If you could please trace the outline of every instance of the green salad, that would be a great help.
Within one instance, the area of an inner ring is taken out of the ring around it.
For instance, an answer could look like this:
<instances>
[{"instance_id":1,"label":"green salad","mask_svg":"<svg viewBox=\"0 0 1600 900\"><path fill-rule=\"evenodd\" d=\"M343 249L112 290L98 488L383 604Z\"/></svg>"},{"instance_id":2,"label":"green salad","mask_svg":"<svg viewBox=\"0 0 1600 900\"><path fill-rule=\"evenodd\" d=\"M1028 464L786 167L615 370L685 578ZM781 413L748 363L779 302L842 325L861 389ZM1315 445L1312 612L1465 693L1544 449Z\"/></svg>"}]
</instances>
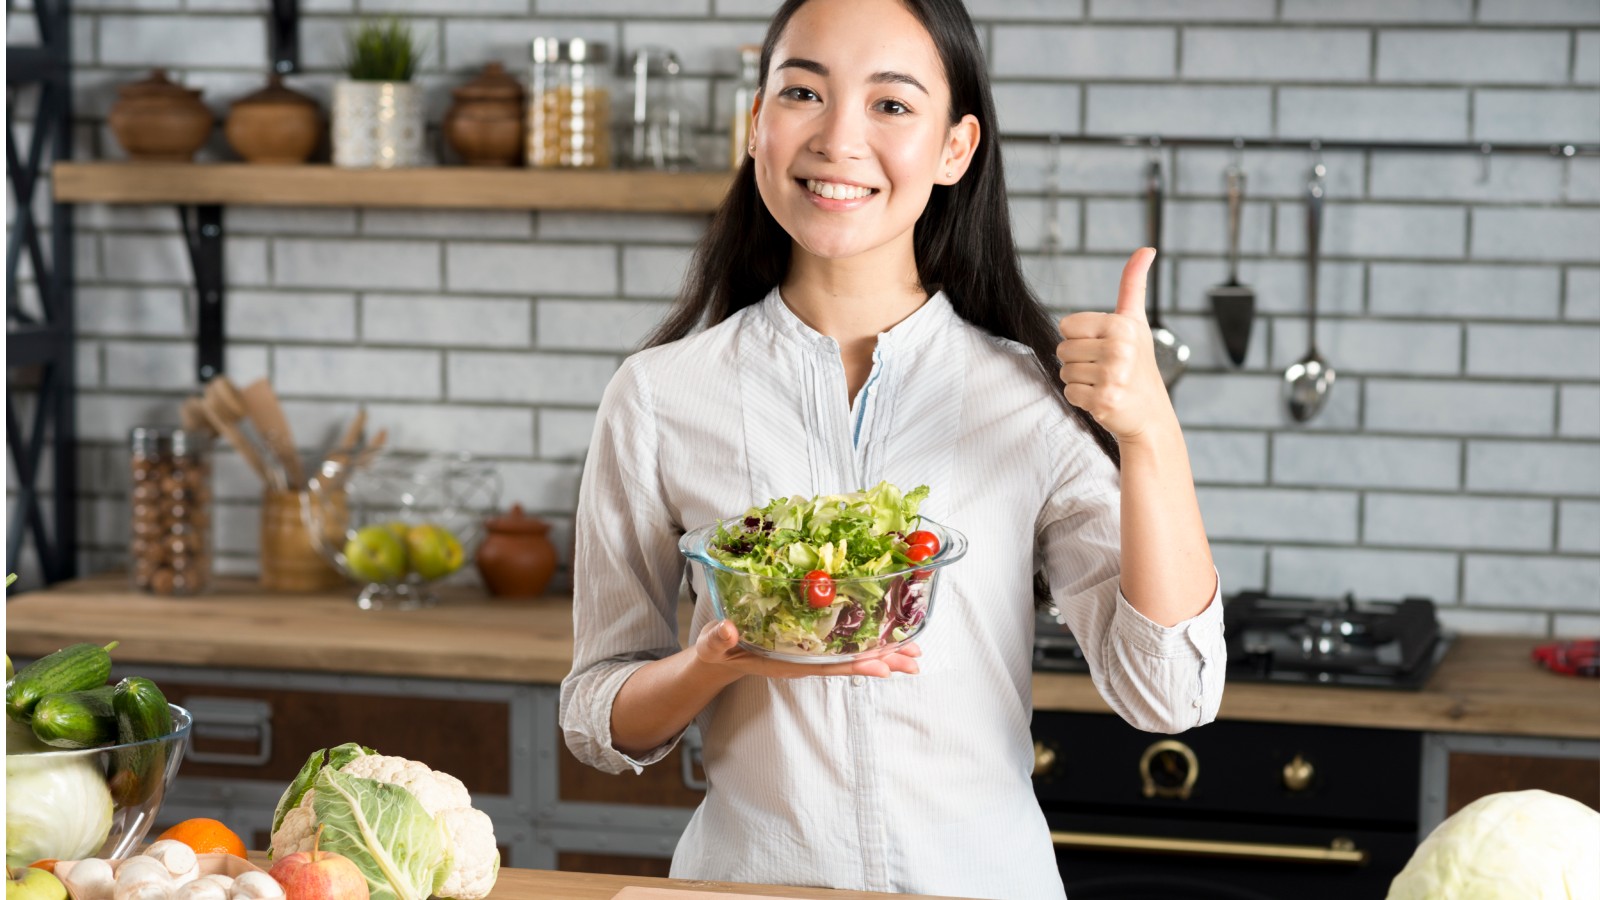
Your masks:
<instances>
[{"instance_id":1,"label":"green salad","mask_svg":"<svg viewBox=\"0 0 1600 900\"><path fill-rule=\"evenodd\" d=\"M940 536L924 528L917 510L930 491L925 485L905 493L886 480L871 488L844 494L777 498L719 526L708 547L709 555L725 569L708 570L726 616L735 623L746 642L771 651L809 655L855 654L904 640L920 628L926 616L930 572L918 568L939 554Z\"/></svg>"}]
</instances>

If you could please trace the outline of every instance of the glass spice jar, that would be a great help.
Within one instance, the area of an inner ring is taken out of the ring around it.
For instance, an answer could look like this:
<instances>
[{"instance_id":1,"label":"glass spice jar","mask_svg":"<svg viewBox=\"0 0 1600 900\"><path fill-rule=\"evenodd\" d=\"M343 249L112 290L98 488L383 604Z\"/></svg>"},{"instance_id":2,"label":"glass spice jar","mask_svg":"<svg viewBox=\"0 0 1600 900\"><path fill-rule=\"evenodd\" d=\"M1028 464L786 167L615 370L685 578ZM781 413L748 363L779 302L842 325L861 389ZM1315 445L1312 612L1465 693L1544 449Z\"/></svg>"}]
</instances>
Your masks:
<instances>
[{"instance_id":1,"label":"glass spice jar","mask_svg":"<svg viewBox=\"0 0 1600 900\"><path fill-rule=\"evenodd\" d=\"M610 88L606 78L606 46L582 39L534 38L531 49L532 65L528 95L526 158L529 167L552 168L610 168L611 162Z\"/></svg>"},{"instance_id":2,"label":"glass spice jar","mask_svg":"<svg viewBox=\"0 0 1600 900\"><path fill-rule=\"evenodd\" d=\"M210 435L197 432L166 428L136 427L130 431L131 487L130 491L131 523L129 551L132 583L136 589L167 595L194 595L208 589L212 569Z\"/></svg>"}]
</instances>

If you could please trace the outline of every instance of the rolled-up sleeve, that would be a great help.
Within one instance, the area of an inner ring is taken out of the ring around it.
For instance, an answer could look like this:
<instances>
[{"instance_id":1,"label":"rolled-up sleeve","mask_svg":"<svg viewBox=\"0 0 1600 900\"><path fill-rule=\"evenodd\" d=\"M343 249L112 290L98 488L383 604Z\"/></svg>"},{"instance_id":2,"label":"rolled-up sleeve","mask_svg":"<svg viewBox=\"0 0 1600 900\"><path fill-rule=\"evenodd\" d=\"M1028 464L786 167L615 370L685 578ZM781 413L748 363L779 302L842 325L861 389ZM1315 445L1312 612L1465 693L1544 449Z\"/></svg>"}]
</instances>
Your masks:
<instances>
[{"instance_id":1,"label":"rolled-up sleeve","mask_svg":"<svg viewBox=\"0 0 1600 900\"><path fill-rule=\"evenodd\" d=\"M601 403L579 491L574 540L574 667L561 684L560 719L567 745L578 760L607 772L639 771L671 752L677 737L636 760L618 751L611 740L612 705L624 682L648 662L679 652L676 611L685 565L676 545L681 532L665 501L659 474L657 432L647 380L636 355L625 362L608 386Z\"/></svg>"},{"instance_id":2,"label":"rolled-up sleeve","mask_svg":"<svg viewBox=\"0 0 1600 900\"><path fill-rule=\"evenodd\" d=\"M1052 598L1082 650L1098 692L1118 715L1135 727L1149 732L1176 733L1214 720L1220 707L1226 659L1219 577L1210 604L1196 616L1171 626L1162 626L1139 613L1121 593L1120 484L1117 469L1080 426L1067 421L1050 436L1051 446L1058 449L1061 462L1056 482L1039 517L1036 544Z\"/></svg>"}]
</instances>

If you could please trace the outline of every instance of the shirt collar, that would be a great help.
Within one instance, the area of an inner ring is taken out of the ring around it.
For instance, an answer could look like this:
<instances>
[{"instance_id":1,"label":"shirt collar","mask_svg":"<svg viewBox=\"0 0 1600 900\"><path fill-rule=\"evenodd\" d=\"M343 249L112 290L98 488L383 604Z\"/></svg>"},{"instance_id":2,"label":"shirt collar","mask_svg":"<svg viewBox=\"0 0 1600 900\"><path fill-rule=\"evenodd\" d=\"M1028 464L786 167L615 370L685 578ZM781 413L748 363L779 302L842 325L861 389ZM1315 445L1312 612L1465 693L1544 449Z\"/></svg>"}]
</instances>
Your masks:
<instances>
[{"instance_id":1,"label":"shirt collar","mask_svg":"<svg viewBox=\"0 0 1600 900\"><path fill-rule=\"evenodd\" d=\"M878 336L878 350L891 352L899 347L915 345L949 322L955 315L947 297L942 291L938 291L906 318ZM761 303L762 313L777 332L813 349L837 354L839 350L836 340L817 331L798 317L781 298L779 288L774 287Z\"/></svg>"}]
</instances>

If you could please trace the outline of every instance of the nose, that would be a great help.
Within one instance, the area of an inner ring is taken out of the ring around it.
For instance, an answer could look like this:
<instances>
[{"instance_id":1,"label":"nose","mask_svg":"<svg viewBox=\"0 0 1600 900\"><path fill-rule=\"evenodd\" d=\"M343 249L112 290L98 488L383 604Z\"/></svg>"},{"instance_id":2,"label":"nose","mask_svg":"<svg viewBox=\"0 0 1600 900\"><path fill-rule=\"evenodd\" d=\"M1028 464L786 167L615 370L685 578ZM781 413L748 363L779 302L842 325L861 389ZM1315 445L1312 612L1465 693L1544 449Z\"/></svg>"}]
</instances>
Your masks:
<instances>
[{"instance_id":1,"label":"nose","mask_svg":"<svg viewBox=\"0 0 1600 900\"><path fill-rule=\"evenodd\" d=\"M816 121L816 128L808 144L808 149L831 162L862 158L867 155L865 114L849 103L834 103Z\"/></svg>"}]
</instances>

